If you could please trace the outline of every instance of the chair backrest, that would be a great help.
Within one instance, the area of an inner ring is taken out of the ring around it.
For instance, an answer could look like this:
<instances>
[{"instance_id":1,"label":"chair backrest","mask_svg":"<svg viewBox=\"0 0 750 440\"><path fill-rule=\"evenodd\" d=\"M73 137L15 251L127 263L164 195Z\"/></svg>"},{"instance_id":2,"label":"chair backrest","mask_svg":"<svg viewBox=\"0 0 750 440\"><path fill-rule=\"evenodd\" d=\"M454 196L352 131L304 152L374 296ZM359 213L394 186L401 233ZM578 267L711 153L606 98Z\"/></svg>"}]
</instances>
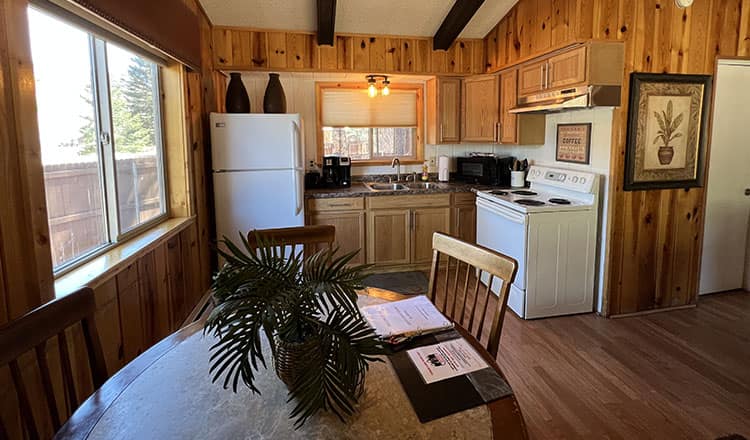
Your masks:
<instances>
[{"instance_id":1,"label":"chair backrest","mask_svg":"<svg viewBox=\"0 0 750 440\"><path fill-rule=\"evenodd\" d=\"M248 233L248 242L251 248L255 249L259 246L258 237L263 240L273 243L278 246L294 246L301 245L305 246L305 254L314 251L316 245L323 244L332 249L335 238L335 227L332 225L313 225L309 226L269 229L253 230Z\"/></svg>"},{"instance_id":2,"label":"chair backrest","mask_svg":"<svg viewBox=\"0 0 750 440\"><path fill-rule=\"evenodd\" d=\"M480 246L470 244L454 237L436 232L433 236L433 257L428 292L429 299L448 317L465 328L481 342L488 308L493 299L491 289L492 284L498 279L502 281L498 294L497 305L494 310L490 309L492 315L489 336L486 346L487 350L496 358L498 352L501 332L510 286L515 278L518 264L514 259ZM444 274L439 273L441 269L441 259L443 255L447 257ZM438 276L443 277L443 283L439 281Z\"/></svg>"},{"instance_id":3,"label":"chair backrest","mask_svg":"<svg viewBox=\"0 0 750 440\"><path fill-rule=\"evenodd\" d=\"M30 388L25 385L19 358L32 350L40 374L42 388L49 417L55 431L59 430L65 420L60 416L54 391L52 373L47 357L47 342L56 336L64 395L64 406L71 415L80 404L73 375L73 367L66 329L80 323L84 340L92 382L96 390L108 379L103 352L93 317L96 307L93 289L85 288L39 307L0 329L0 368L9 366L12 383L19 405L21 420L27 437L35 439L40 437L40 424L36 423L32 410L29 392ZM0 419L0 438L7 434L5 424Z\"/></svg>"}]
</instances>

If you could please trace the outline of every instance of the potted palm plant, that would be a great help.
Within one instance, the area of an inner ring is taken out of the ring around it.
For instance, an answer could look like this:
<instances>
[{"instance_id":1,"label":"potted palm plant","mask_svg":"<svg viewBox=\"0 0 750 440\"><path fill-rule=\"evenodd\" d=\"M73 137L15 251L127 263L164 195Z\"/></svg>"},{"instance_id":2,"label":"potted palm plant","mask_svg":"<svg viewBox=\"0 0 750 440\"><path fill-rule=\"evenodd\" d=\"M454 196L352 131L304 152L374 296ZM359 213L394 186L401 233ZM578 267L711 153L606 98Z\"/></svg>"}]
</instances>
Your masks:
<instances>
[{"instance_id":1,"label":"potted palm plant","mask_svg":"<svg viewBox=\"0 0 750 440\"><path fill-rule=\"evenodd\" d=\"M320 410L330 410L343 421L354 412L362 390L368 363L381 360L376 355L382 354L383 346L362 316L356 304L357 290L362 288L365 265L348 265L357 252L341 255L335 250L323 250L307 257L300 252L286 255L283 247L275 246L258 236L259 249L253 250L244 236L240 247L224 237L225 250L218 249L225 263L213 279L212 292L215 307L206 322L204 332L214 335L218 341L211 347L210 370L213 382L223 379L224 388L231 386L236 393L240 379L253 393L261 394L254 384L255 375L261 365L266 368L267 354L263 351L264 337L270 346L270 352L277 374L289 388L290 399L296 402L291 414L297 428Z\"/></svg>"},{"instance_id":2,"label":"potted palm plant","mask_svg":"<svg viewBox=\"0 0 750 440\"><path fill-rule=\"evenodd\" d=\"M673 118L673 104L669 99L666 110L659 112L655 111L654 115L660 128L653 142L655 144L661 144L658 149L658 158L661 165L667 165L671 163L674 155L674 148L669 144L674 140L682 136L682 134L676 132L682 122L684 114L682 113Z\"/></svg>"}]
</instances>

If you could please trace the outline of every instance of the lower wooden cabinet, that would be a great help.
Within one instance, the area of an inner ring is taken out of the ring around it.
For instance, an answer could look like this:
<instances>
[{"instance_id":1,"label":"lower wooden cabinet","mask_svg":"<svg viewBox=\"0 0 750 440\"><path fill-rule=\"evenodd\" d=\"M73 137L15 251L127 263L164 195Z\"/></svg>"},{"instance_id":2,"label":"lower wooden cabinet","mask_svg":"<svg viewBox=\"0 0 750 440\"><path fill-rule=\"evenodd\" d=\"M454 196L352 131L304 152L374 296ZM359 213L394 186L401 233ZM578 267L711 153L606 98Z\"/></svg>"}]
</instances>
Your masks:
<instances>
[{"instance_id":1,"label":"lower wooden cabinet","mask_svg":"<svg viewBox=\"0 0 750 440\"><path fill-rule=\"evenodd\" d=\"M450 194L383 196L367 198L321 199L308 200L307 224L313 225L326 224L334 225L336 229L336 243L344 253L361 248L363 250L353 262L374 264L380 266L423 265L432 261L432 237L435 232L442 232L451 234L473 243L475 239L476 211L474 205L474 193L456 193Z\"/></svg>"},{"instance_id":2,"label":"lower wooden cabinet","mask_svg":"<svg viewBox=\"0 0 750 440\"><path fill-rule=\"evenodd\" d=\"M411 235L411 209L378 209L368 211L367 233L367 247L368 263L383 264L406 264L410 263Z\"/></svg>"},{"instance_id":3,"label":"lower wooden cabinet","mask_svg":"<svg viewBox=\"0 0 750 440\"><path fill-rule=\"evenodd\" d=\"M312 213L309 217L308 224L313 225L333 225L336 230L336 239L335 244L339 249L340 256L355 250L361 250L351 262L355 264L364 264L366 259L365 243L365 215L364 211L353 211L351 212L328 212ZM322 248L324 245L318 245Z\"/></svg>"},{"instance_id":4,"label":"lower wooden cabinet","mask_svg":"<svg viewBox=\"0 0 750 440\"><path fill-rule=\"evenodd\" d=\"M412 258L411 263L429 263L432 259L432 236L436 232L450 233L450 207L442 208L416 208L412 210L413 233Z\"/></svg>"},{"instance_id":5,"label":"lower wooden cabinet","mask_svg":"<svg viewBox=\"0 0 750 440\"><path fill-rule=\"evenodd\" d=\"M474 244L476 241L476 216L475 195L472 193L455 193L452 207L451 234L467 242Z\"/></svg>"}]
</instances>

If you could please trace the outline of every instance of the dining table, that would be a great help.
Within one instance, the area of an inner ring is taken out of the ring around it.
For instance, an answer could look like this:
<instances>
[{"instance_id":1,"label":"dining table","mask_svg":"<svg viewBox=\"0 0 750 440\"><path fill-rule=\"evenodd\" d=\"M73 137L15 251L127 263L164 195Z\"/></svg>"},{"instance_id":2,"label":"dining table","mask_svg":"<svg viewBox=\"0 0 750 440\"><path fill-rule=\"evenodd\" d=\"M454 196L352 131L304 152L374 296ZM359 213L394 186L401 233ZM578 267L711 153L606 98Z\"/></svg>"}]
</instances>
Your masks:
<instances>
[{"instance_id":1,"label":"dining table","mask_svg":"<svg viewBox=\"0 0 750 440\"><path fill-rule=\"evenodd\" d=\"M359 400L356 412L345 423L329 412L322 412L310 417L302 427L296 429L289 415L294 403L288 401L288 389L277 377L271 365L258 371L255 384L261 390L259 395L242 386L235 392L223 388L221 382L213 383L209 374L209 349L215 340L213 335L203 332L204 320L198 320L169 336L140 355L116 373L81 405L56 435L57 439L285 439L432 439L439 438L462 439L527 439L527 432L519 405L514 394L422 424L417 417L392 365L388 361L371 363L365 379L364 393ZM358 307L402 299L403 295L382 289L367 288L359 292ZM463 328L456 324L455 328L492 367L504 378L504 374L487 350ZM270 358L270 349L266 341L264 350Z\"/></svg>"}]
</instances>

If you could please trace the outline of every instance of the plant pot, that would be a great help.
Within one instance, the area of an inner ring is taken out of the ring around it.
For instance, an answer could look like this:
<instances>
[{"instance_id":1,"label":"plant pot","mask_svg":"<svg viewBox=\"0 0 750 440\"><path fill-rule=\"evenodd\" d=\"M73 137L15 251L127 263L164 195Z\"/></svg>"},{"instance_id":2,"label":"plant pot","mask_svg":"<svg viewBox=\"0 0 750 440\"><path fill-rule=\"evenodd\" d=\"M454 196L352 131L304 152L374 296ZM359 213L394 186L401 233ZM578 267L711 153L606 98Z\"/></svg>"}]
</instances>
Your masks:
<instances>
[{"instance_id":1,"label":"plant pot","mask_svg":"<svg viewBox=\"0 0 750 440\"><path fill-rule=\"evenodd\" d=\"M320 340L316 337L310 338L303 342L286 342L275 336L276 352L274 360L274 366L277 375L290 390L296 382L307 369L311 362L320 356Z\"/></svg>"},{"instance_id":2,"label":"plant pot","mask_svg":"<svg viewBox=\"0 0 750 440\"><path fill-rule=\"evenodd\" d=\"M674 155L674 151L673 147L669 146L663 146L658 148L658 158L661 165L666 165L670 164L672 160Z\"/></svg>"},{"instance_id":3,"label":"plant pot","mask_svg":"<svg viewBox=\"0 0 750 440\"><path fill-rule=\"evenodd\" d=\"M226 95L225 99L226 113L249 113L251 108L249 97L242 81L240 73L231 73Z\"/></svg>"},{"instance_id":4,"label":"plant pot","mask_svg":"<svg viewBox=\"0 0 750 440\"><path fill-rule=\"evenodd\" d=\"M265 91L263 107L265 113L286 113L286 99L285 94L277 73L269 73L269 81Z\"/></svg>"}]
</instances>

